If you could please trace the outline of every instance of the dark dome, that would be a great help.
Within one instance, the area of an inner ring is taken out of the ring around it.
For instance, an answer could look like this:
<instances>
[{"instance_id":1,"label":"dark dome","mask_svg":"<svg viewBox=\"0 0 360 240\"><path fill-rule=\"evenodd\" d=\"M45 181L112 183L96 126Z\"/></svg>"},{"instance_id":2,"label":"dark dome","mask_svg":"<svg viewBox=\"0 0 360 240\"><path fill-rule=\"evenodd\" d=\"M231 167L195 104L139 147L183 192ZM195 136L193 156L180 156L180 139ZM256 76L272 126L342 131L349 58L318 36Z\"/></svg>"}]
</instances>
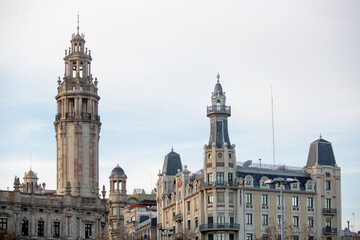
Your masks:
<instances>
[{"instance_id":1,"label":"dark dome","mask_svg":"<svg viewBox=\"0 0 360 240\"><path fill-rule=\"evenodd\" d=\"M111 175L111 176L115 175L121 177L126 177L124 170L118 165L112 170Z\"/></svg>"},{"instance_id":2,"label":"dark dome","mask_svg":"<svg viewBox=\"0 0 360 240\"><path fill-rule=\"evenodd\" d=\"M220 95L223 95L223 91L222 86L219 82L217 82L214 89L214 93L215 95L219 92Z\"/></svg>"}]
</instances>

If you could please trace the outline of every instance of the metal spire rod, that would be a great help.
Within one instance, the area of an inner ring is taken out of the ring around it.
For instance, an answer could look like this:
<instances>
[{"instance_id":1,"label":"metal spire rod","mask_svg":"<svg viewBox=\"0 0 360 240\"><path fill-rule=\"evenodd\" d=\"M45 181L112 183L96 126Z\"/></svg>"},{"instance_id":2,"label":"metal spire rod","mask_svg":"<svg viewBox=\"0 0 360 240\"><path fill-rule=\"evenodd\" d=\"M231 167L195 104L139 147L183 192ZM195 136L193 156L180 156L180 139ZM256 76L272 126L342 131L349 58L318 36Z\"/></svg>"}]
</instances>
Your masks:
<instances>
[{"instance_id":1,"label":"metal spire rod","mask_svg":"<svg viewBox=\"0 0 360 240\"><path fill-rule=\"evenodd\" d=\"M273 105L273 100L272 85L271 86L271 106L272 122L272 132L273 148L273 163L275 166L275 142L274 127L274 120Z\"/></svg>"}]
</instances>

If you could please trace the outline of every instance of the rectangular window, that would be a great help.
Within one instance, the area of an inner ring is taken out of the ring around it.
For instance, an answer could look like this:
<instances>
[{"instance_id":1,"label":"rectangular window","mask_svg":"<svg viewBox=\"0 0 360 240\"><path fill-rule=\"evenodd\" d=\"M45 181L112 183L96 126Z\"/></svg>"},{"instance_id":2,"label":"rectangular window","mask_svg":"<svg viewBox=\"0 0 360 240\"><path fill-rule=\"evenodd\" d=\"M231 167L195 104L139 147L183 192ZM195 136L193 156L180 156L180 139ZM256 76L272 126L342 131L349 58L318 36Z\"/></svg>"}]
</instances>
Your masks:
<instances>
[{"instance_id":1,"label":"rectangular window","mask_svg":"<svg viewBox=\"0 0 360 240\"><path fill-rule=\"evenodd\" d=\"M313 208L313 198L312 197L308 197L307 200L307 207L309 208Z\"/></svg>"},{"instance_id":2,"label":"rectangular window","mask_svg":"<svg viewBox=\"0 0 360 240\"><path fill-rule=\"evenodd\" d=\"M262 217L262 225L268 225L268 215L267 214L263 214Z\"/></svg>"},{"instance_id":3,"label":"rectangular window","mask_svg":"<svg viewBox=\"0 0 360 240\"><path fill-rule=\"evenodd\" d=\"M213 234L209 234L208 236L208 240L213 240L214 238L213 239Z\"/></svg>"},{"instance_id":4,"label":"rectangular window","mask_svg":"<svg viewBox=\"0 0 360 240\"><path fill-rule=\"evenodd\" d=\"M224 192L218 192L217 195L217 202L220 203L224 203Z\"/></svg>"},{"instance_id":5,"label":"rectangular window","mask_svg":"<svg viewBox=\"0 0 360 240\"><path fill-rule=\"evenodd\" d=\"M113 230L116 230L117 228L117 222L116 221L112 221L111 224Z\"/></svg>"},{"instance_id":6,"label":"rectangular window","mask_svg":"<svg viewBox=\"0 0 360 240\"><path fill-rule=\"evenodd\" d=\"M331 188L331 182L329 181L325 181L325 190L330 190Z\"/></svg>"},{"instance_id":7,"label":"rectangular window","mask_svg":"<svg viewBox=\"0 0 360 240\"><path fill-rule=\"evenodd\" d=\"M268 195L266 194L262 194L261 197L261 204L264 205L268 205Z\"/></svg>"},{"instance_id":8,"label":"rectangular window","mask_svg":"<svg viewBox=\"0 0 360 240\"><path fill-rule=\"evenodd\" d=\"M217 173L216 177L217 175L217 181L216 179L217 183L218 184L223 185L224 183L224 173L220 173L222 172L218 173Z\"/></svg>"},{"instance_id":9,"label":"rectangular window","mask_svg":"<svg viewBox=\"0 0 360 240\"><path fill-rule=\"evenodd\" d=\"M234 240L234 235L235 234L231 233L229 235L229 240Z\"/></svg>"},{"instance_id":10,"label":"rectangular window","mask_svg":"<svg viewBox=\"0 0 360 240\"><path fill-rule=\"evenodd\" d=\"M225 240L225 233L219 233L221 234L217 234L217 240Z\"/></svg>"},{"instance_id":11,"label":"rectangular window","mask_svg":"<svg viewBox=\"0 0 360 240\"><path fill-rule=\"evenodd\" d=\"M233 192L229 192L229 203L234 203L234 196Z\"/></svg>"},{"instance_id":12,"label":"rectangular window","mask_svg":"<svg viewBox=\"0 0 360 240\"><path fill-rule=\"evenodd\" d=\"M309 217L308 220L308 227L313 227L313 225L314 221L312 217Z\"/></svg>"},{"instance_id":13,"label":"rectangular window","mask_svg":"<svg viewBox=\"0 0 360 240\"><path fill-rule=\"evenodd\" d=\"M331 199L326 199L325 205L326 209L329 209L327 210L331 209Z\"/></svg>"},{"instance_id":14,"label":"rectangular window","mask_svg":"<svg viewBox=\"0 0 360 240\"><path fill-rule=\"evenodd\" d=\"M195 218L195 228L199 227L198 226L198 218Z\"/></svg>"},{"instance_id":15,"label":"rectangular window","mask_svg":"<svg viewBox=\"0 0 360 240\"><path fill-rule=\"evenodd\" d=\"M116 207L112 207L112 215L116 216L117 214L117 208Z\"/></svg>"},{"instance_id":16,"label":"rectangular window","mask_svg":"<svg viewBox=\"0 0 360 240\"><path fill-rule=\"evenodd\" d=\"M211 173L209 174L208 175L208 183L213 183L213 174Z\"/></svg>"},{"instance_id":17,"label":"rectangular window","mask_svg":"<svg viewBox=\"0 0 360 240\"><path fill-rule=\"evenodd\" d=\"M229 221L232 225L234 222L234 217L229 217Z\"/></svg>"},{"instance_id":18,"label":"rectangular window","mask_svg":"<svg viewBox=\"0 0 360 240\"><path fill-rule=\"evenodd\" d=\"M276 199L277 206L281 206L281 197L282 196L278 195L277 194Z\"/></svg>"},{"instance_id":19,"label":"rectangular window","mask_svg":"<svg viewBox=\"0 0 360 240\"><path fill-rule=\"evenodd\" d=\"M213 217L208 217L208 224L212 224L213 222Z\"/></svg>"},{"instance_id":20,"label":"rectangular window","mask_svg":"<svg viewBox=\"0 0 360 240\"><path fill-rule=\"evenodd\" d=\"M228 182L231 183L233 182L233 174L232 173L228 173Z\"/></svg>"},{"instance_id":21,"label":"rectangular window","mask_svg":"<svg viewBox=\"0 0 360 240\"><path fill-rule=\"evenodd\" d=\"M191 206L191 204L189 200L187 203L187 211L190 212Z\"/></svg>"},{"instance_id":22,"label":"rectangular window","mask_svg":"<svg viewBox=\"0 0 360 240\"><path fill-rule=\"evenodd\" d=\"M292 199L292 206L294 207L298 207L298 197L297 196L293 196Z\"/></svg>"},{"instance_id":23,"label":"rectangular window","mask_svg":"<svg viewBox=\"0 0 360 240\"><path fill-rule=\"evenodd\" d=\"M213 196L212 195L208 195L208 203L213 203Z\"/></svg>"},{"instance_id":24,"label":"rectangular window","mask_svg":"<svg viewBox=\"0 0 360 240\"><path fill-rule=\"evenodd\" d=\"M218 216L217 219L217 223L220 224L224 224L225 222L225 216Z\"/></svg>"},{"instance_id":25,"label":"rectangular window","mask_svg":"<svg viewBox=\"0 0 360 240\"><path fill-rule=\"evenodd\" d=\"M22 234L23 236L27 236L29 235L28 230L29 226L27 225L29 225L28 220L22 220Z\"/></svg>"},{"instance_id":26,"label":"rectangular window","mask_svg":"<svg viewBox=\"0 0 360 240\"><path fill-rule=\"evenodd\" d=\"M246 224L247 224L251 225L252 223L252 214L248 213L246 215Z\"/></svg>"},{"instance_id":27,"label":"rectangular window","mask_svg":"<svg viewBox=\"0 0 360 240\"><path fill-rule=\"evenodd\" d=\"M253 239L252 234L246 234L246 240L252 240Z\"/></svg>"},{"instance_id":28,"label":"rectangular window","mask_svg":"<svg viewBox=\"0 0 360 240\"><path fill-rule=\"evenodd\" d=\"M59 238L60 236L60 222L54 222L53 225L53 237Z\"/></svg>"},{"instance_id":29,"label":"rectangular window","mask_svg":"<svg viewBox=\"0 0 360 240\"><path fill-rule=\"evenodd\" d=\"M252 204L252 194L250 193L246 193L246 204Z\"/></svg>"},{"instance_id":30,"label":"rectangular window","mask_svg":"<svg viewBox=\"0 0 360 240\"><path fill-rule=\"evenodd\" d=\"M246 179L245 181L245 185L249 185L247 186L251 185L251 180L250 179Z\"/></svg>"},{"instance_id":31,"label":"rectangular window","mask_svg":"<svg viewBox=\"0 0 360 240\"><path fill-rule=\"evenodd\" d=\"M38 221L38 236L44 236L44 221Z\"/></svg>"},{"instance_id":32,"label":"rectangular window","mask_svg":"<svg viewBox=\"0 0 360 240\"><path fill-rule=\"evenodd\" d=\"M191 230L191 220L188 220L187 222L187 226L188 230Z\"/></svg>"},{"instance_id":33,"label":"rectangular window","mask_svg":"<svg viewBox=\"0 0 360 240\"><path fill-rule=\"evenodd\" d=\"M326 225L325 223L326 228L331 228L331 219L326 219Z\"/></svg>"},{"instance_id":34,"label":"rectangular window","mask_svg":"<svg viewBox=\"0 0 360 240\"><path fill-rule=\"evenodd\" d=\"M278 215L277 218L277 225L280 226L281 226L281 215Z\"/></svg>"},{"instance_id":35,"label":"rectangular window","mask_svg":"<svg viewBox=\"0 0 360 240\"><path fill-rule=\"evenodd\" d=\"M8 230L7 229L7 218L0 218L0 229Z\"/></svg>"},{"instance_id":36,"label":"rectangular window","mask_svg":"<svg viewBox=\"0 0 360 240\"><path fill-rule=\"evenodd\" d=\"M299 217L297 216L293 216L292 220L293 220L292 224L294 225L292 226L298 227L299 225Z\"/></svg>"},{"instance_id":37,"label":"rectangular window","mask_svg":"<svg viewBox=\"0 0 360 240\"><path fill-rule=\"evenodd\" d=\"M292 188L297 188L297 184L295 183L293 183L292 186Z\"/></svg>"},{"instance_id":38,"label":"rectangular window","mask_svg":"<svg viewBox=\"0 0 360 240\"><path fill-rule=\"evenodd\" d=\"M85 224L85 239L89 239L92 235L91 230L92 224Z\"/></svg>"}]
</instances>

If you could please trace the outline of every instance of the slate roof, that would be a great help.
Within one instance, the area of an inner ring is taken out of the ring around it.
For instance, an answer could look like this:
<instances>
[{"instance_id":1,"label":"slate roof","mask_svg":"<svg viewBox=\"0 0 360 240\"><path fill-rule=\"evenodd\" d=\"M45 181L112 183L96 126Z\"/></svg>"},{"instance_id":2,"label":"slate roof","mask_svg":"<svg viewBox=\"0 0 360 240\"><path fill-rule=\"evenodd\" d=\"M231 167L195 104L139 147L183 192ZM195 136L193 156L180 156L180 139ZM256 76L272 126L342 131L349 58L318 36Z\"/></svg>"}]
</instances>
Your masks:
<instances>
[{"instance_id":1,"label":"slate roof","mask_svg":"<svg viewBox=\"0 0 360 240\"><path fill-rule=\"evenodd\" d=\"M177 170L180 169L181 171L183 170L182 165L181 159L179 154L173 151L173 149L172 148L171 152L166 155L164 161L163 167L163 171L166 171L166 175L168 175L173 176L177 174Z\"/></svg>"},{"instance_id":2,"label":"slate roof","mask_svg":"<svg viewBox=\"0 0 360 240\"><path fill-rule=\"evenodd\" d=\"M212 94L217 95L218 91L220 95L224 95L223 92L222 85L218 82L217 82L214 89L214 93Z\"/></svg>"},{"instance_id":3,"label":"slate roof","mask_svg":"<svg viewBox=\"0 0 360 240\"><path fill-rule=\"evenodd\" d=\"M218 148L222 148L224 143L226 142L227 144L228 149L229 147L230 149L231 145L228 132L228 120L226 119L220 119L216 121L216 126L215 124L211 124L211 129L208 147L211 148L212 143L216 142L216 147Z\"/></svg>"},{"instance_id":4,"label":"slate roof","mask_svg":"<svg viewBox=\"0 0 360 240\"><path fill-rule=\"evenodd\" d=\"M265 176L269 179L272 179L280 177L285 178L296 178L299 182L300 191L306 191L306 187L305 185L308 180L312 180L309 174L304 173L302 174L296 173L298 174L291 174L291 172L284 174L283 172L278 174L274 172L272 173L268 173L262 172L264 173L258 172L260 173L252 172L245 172L237 170L236 174L237 178L241 178L240 177L244 178L249 175L253 177L253 184L254 188L260 188L260 182L261 178ZM290 185L285 185L285 190L290 190ZM275 189L275 185L274 184L270 184L270 189Z\"/></svg>"},{"instance_id":5,"label":"slate roof","mask_svg":"<svg viewBox=\"0 0 360 240\"><path fill-rule=\"evenodd\" d=\"M310 146L308 158L306 166L308 167L312 167L313 166L317 163L317 164L322 165L334 166L337 164L336 163L331 143L320 137L319 139L311 143Z\"/></svg>"}]
</instances>

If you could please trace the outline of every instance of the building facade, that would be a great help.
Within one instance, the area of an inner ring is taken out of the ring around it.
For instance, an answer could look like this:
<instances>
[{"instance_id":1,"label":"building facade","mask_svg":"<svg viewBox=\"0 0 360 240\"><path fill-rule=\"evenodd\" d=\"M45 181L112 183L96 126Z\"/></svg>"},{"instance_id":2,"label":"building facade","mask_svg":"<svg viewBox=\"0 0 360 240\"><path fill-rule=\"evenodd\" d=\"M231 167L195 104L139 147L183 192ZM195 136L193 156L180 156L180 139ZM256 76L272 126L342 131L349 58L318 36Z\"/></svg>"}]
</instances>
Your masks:
<instances>
[{"instance_id":1,"label":"building facade","mask_svg":"<svg viewBox=\"0 0 360 240\"><path fill-rule=\"evenodd\" d=\"M219 80L219 74L211 99L212 105L207 108L207 115L210 119L211 128L209 142L204 147L203 169L191 174L185 165L183 170L179 154L172 151L165 157L163 169L157 182L157 204L158 214L157 219L158 239L174 239L231 240L235 239L248 240L263 238L270 239L281 236L282 214L282 205L284 214L284 229L285 237L296 239L341 239L341 180L340 169L336 164L331 143L321 138L311 143L307 163L304 168L258 164L249 161L242 163L236 161L235 145L231 144L228 131L228 119L231 115L231 107L226 105L226 98ZM295 180L290 184L282 185L268 182L278 178Z\"/></svg>"},{"instance_id":2,"label":"building facade","mask_svg":"<svg viewBox=\"0 0 360 240\"><path fill-rule=\"evenodd\" d=\"M98 113L98 102L100 98L97 93L97 78L93 79L91 71L91 53L85 47L84 35L79 33L79 27L77 33L72 35L71 46L65 53L65 71L63 79L58 78L57 111L54 124L56 133L57 169L57 190L45 190L46 183L38 184L38 176L31 170L25 174L22 185L19 178L15 176L14 185L14 191L0 191L0 216L1 228L21 239L37 238L42 239L92 239L106 237L107 227L107 215L105 193L102 200L99 194L99 170L98 147L101 122Z\"/></svg>"}]
</instances>

